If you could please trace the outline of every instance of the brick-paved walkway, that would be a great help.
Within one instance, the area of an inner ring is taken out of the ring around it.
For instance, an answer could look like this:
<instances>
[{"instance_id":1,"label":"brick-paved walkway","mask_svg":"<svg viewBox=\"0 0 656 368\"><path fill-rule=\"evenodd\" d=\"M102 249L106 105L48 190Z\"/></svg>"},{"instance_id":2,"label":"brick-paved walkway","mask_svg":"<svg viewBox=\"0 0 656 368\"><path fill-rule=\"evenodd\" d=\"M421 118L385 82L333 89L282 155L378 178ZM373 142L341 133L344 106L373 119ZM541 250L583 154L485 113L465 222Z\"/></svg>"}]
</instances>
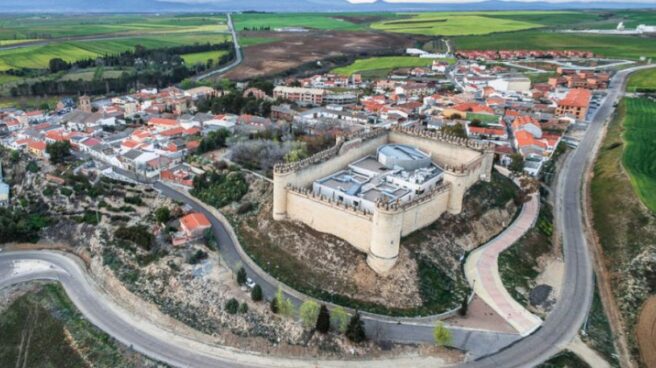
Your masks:
<instances>
[{"instance_id":1,"label":"brick-paved walkway","mask_svg":"<svg viewBox=\"0 0 656 368\"><path fill-rule=\"evenodd\" d=\"M498 271L498 256L517 241L534 225L539 213L539 195L532 195L530 200L524 204L518 218L504 231L485 245L472 252L465 263L465 273L476 294L518 331L523 337L536 330L542 323L541 319L528 311L511 296L504 286Z\"/></svg>"}]
</instances>

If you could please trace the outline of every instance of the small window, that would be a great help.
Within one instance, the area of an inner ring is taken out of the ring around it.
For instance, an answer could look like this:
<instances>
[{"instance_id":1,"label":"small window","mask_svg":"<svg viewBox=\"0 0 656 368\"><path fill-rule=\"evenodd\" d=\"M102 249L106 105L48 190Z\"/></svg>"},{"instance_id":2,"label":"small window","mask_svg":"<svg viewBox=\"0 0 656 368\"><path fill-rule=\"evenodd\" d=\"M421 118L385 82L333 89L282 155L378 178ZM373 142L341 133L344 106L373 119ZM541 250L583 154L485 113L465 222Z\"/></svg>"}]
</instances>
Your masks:
<instances>
[{"instance_id":1,"label":"small window","mask_svg":"<svg viewBox=\"0 0 656 368\"><path fill-rule=\"evenodd\" d=\"M343 202L344 200L343 196L338 196L338 201Z\"/></svg>"}]
</instances>

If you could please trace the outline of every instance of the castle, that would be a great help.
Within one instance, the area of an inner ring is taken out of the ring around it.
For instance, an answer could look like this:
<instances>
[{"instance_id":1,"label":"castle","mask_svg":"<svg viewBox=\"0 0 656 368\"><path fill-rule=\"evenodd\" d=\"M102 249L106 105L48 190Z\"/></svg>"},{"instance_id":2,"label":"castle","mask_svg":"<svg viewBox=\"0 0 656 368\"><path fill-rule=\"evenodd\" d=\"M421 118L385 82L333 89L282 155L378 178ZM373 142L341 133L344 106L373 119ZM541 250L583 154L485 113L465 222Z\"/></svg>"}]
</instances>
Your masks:
<instances>
[{"instance_id":1,"label":"castle","mask_svg":"<svg viewBox=\"0 0 656 368\"><path fill-rule=\"evenodd\" d=\"M273 219L300 221L318 231L334 235L347 241L359 250L367 254L367 263L376 273L385 274L394 267L398 257L401 238L436 221L445 212L456 214L461 213L464 194L468 188L480 180L490 181L494 153L492 146L428 131L396 127L391 129L380 129L339 138L335 146L299 162L275 165L274 172Z\"/></svg>"}]
</instances>

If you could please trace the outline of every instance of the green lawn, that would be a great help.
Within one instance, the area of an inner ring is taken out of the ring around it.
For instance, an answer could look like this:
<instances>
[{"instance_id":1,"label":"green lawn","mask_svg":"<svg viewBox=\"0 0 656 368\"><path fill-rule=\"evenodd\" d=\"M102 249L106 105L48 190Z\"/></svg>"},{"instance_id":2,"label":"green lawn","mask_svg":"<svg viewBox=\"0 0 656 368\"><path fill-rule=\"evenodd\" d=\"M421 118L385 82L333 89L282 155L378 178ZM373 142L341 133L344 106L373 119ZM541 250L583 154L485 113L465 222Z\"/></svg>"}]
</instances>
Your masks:
<instances>
[{"instance_id":1,"label":"green lawn","mask_svg":"<svg viewBox=\"0 0 656 368\"><path fill-rule=\"evenodd\" d=\"M215 65L219 58L227 53L227 51L222 50L213 51L196 53L194 53L181 55L183 59L187 65L193 65L197 63L207 63L208 59L214 60Z\"/></svg>"},{"instance_id":2,"label":"green lawn","mask_svg":"<svg viewBox=\"0 0 656 368\"><path fill-rule=\"evenodd\" d=\"M296 13L243 13L234 15L233 19L237 30L252 29L256 29L264 27L276 28L289 27L302 27L326 30L358 30L363 28L363 26L337 18L337 14L318 14Z\"/></svg>"},{"instance_id":3,"label":"green lawn","mask_svg":"<svg viewBox=\"0 0 656 368\"><path fill-rule=\"evenodd\" d=\"M622 161L624 166L628 172L634 189L646 206L656 213L656 143L656 102L645 98L627 98L626 103L626 116L624 122L624 131L622 136L625 146Z\"/></svg>"},{"instance_id":4,"label":"green lawn","mask_svg":"<svg viewBox=\"0 0 656 368\"><path fill-rule=\"evenodd\" d=\"M656 89L656 68L654 69L649 69L643 70L633 73L630 77L627 87L627 91L634 92L638 89Z\"/></svg>"},{"instance_id":5,"label":"green lawn","mask_svg":"<svg viewBox=\"0 0 656 368\"><path fill-rule=\"evenodd\" d=\"M504 32L521 30L542 27L542 23L488 16L489 13L448 13L438 12L436 13L421 13L412 15L410 18L402 19L387 20L375 23L371 27L375 29L391 32L406 33L428 35L442 35L446 36L467 35L477 35L488 34L496 32ZM498 15L509 14L518 15L518 12L502 12Z\"/></svg>"},{"instance_id":6,"label":"green lawn","mask_svg":"<svg viewBox=\"0 0 656 368\"><path fill-rule=\"evenodd\" d=\"M146 36L94 41L74 41L57 43L41 46L32 46L16 49L4 50L0 51L0 71L21 68L47 68L50 59L57 57L61 58L68 62L101 56L107 54L114 54L133 49L137 44L149 48L159 48L198 43L220 43L231 38L227 35L212 33L174 33L172 34L152 35Z\"/></svg>"},{"instance_id":7,"label":"green lawn","mask_svg":"<svg viewBox=\"0 0 656 368\"><path fill-rule=\"evenodd\" d=\"M454 37L454 43L457 50L467 50L486 49L490 50L509 49L528 49L526 48L545 50L553 49L558 50L587 50L603 56L610 57L637 59L641 56L656 57L656 42L652 39L632 36L561 33L557 32L536 30L499 33L491 35Z\"/></svg>"},{"instance_id":8,"label":"green lawn","mask_svg":"<svg viewBox=\"0 0 656 368\"><path fill-rule=\"evenodd\" d=\"M344 67L340 67L332 70L332 72L342 75L350 76L355 73L361 73L365 74L371 71L386 71L388 73L396 68L413 67L423 67L432 65L432 59L422 58L411 56L391 56L387 57L375 57L363 59L357 59L354 63ZM454 61L451 59L446 59L450 62Z\"/></svg>"},{"instance_id":9,"label":"green lawn","mask_svg":"<svg viewBox=\"0 0 656 368\"><path fill-rule=\"evenodd\" d=\"M226 30L225 17L221 15L216 16L192 15L163 15L121 14L119 15L44 15L40 16L22 15L10 15L0 16L0 40L4 40L39 38L53 38L77 36L102 35L114 33L123 33L127 32L143 34L148 33L175 32L190 32Z\"/></svg>"}]
</instances>

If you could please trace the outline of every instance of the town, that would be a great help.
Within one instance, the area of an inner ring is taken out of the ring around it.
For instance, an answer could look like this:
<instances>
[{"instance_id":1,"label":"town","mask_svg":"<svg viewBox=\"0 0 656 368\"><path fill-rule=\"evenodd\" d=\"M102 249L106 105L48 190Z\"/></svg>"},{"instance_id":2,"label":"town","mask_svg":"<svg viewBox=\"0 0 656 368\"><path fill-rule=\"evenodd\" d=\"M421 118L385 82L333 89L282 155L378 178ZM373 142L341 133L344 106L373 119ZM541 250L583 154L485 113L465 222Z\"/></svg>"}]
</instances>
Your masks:
<instances>
[{"instance_id":1,"label":"town","mask_svg":"<svg viewBox=\"0 0 656 368\"><path fill-rule=\"evenodd\" d=\"M656 111L654 75L654 10L631 9L537 10L457 12L403 11L403 1L355 2L302 12L314 1L183 3L157 2L158 11L139 13L140 3L127 13L17 14L0 23L0 327L0 366L143 367L359 367L367 365L422 367L642 367L654 362L654 284L656 216L653 115ZM293 12L268 11L291 5ZM340 8L372 11L338 12Z\"/></svg>"}]
</instances>

